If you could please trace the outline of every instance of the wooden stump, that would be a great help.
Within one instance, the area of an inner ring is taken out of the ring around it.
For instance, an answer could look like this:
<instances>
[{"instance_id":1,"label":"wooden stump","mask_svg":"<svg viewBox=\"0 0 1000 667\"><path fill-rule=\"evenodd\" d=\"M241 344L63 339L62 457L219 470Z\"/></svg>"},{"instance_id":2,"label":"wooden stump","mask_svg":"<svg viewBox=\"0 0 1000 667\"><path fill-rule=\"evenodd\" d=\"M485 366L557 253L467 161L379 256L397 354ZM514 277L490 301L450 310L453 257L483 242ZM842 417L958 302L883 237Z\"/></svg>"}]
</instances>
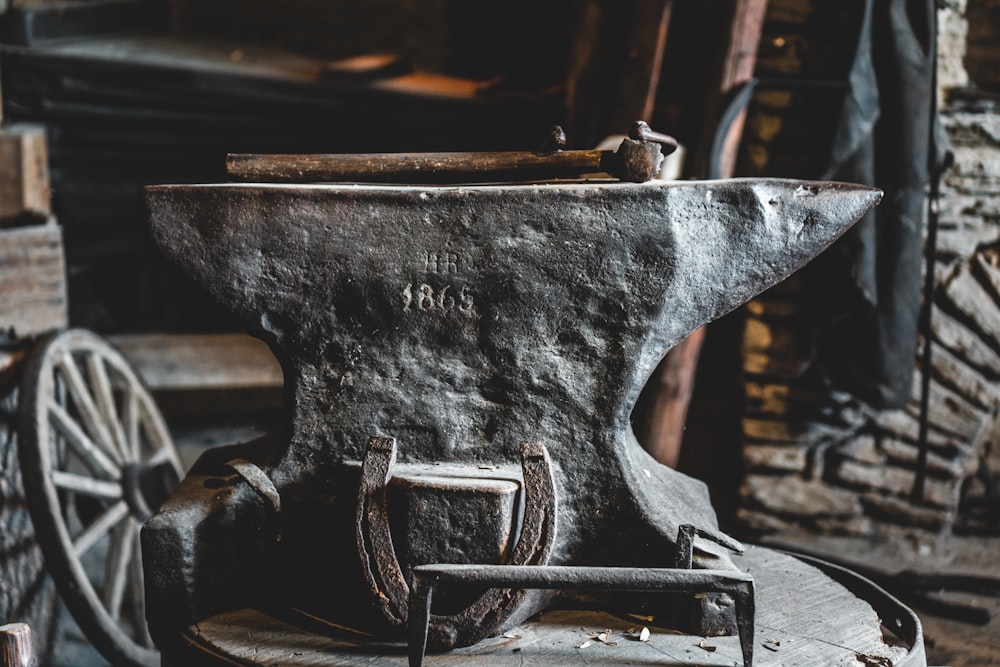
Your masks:
<instances>
[{"instance_id":1,"label":"wooden stump","mask_svg":"<svg viewBox=\"0 0 1000 667\"><path fill-rule=\"evenodd\" d=\"M761 667L836 667L853 664L896 665L906 657L907 649L887 644L880 628L880 619L872 606L815 568L786 554L755 546L734 560L739 569L751 572L756 581L756 604L754 665ZM736 636L708 638L681 634L631 608L617 612L573 609L549 609L510 631L468 647L426 656L425 665L511 666L534 665L681 665L728 666L741 664L739 640ZM308 630L297 621L247 608L211 617L187 628L177 650L164 652L164 667L279 664L298 667L319 667L359 665L406 666L406 648L403 642L380 641L342 626L325 625L313 616Z\"/></svg>"},{"instance_id":2,"label":"wooden stump","mask_svg":"<svg viewBox=\"0 0 1000 667\"><path fill-rule=\"evenodd\" d=\"M29 625L24 623L13 623L0 626L0 666L5 667L35 667L33 642L31 630Z\"/></svg>"}]
</instances>

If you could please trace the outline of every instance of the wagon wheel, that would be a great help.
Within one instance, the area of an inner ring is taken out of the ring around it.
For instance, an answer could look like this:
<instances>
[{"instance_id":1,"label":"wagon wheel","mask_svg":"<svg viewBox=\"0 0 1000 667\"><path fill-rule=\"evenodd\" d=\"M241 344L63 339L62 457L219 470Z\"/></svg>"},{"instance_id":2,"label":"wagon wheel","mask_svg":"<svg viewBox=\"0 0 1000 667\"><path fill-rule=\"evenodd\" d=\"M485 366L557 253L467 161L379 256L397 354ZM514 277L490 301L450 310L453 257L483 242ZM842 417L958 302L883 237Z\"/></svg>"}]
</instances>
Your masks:
<instances>
[{"instance_id":1,"label":"wagon wheel","mask_svg":"<svg viewBox=\"0 0 1000 667\"><path fill-rule=\"evenodd\" d=\"M105 340L86 330L69 330L50 337L34 349L26 365L20 393L19 453L28 505L46 562L62 598L89 641L114 665L159 666L160 659L146 628L139 528L175 489L182 475L181 462L154 401L124 357Z\"/></svg>"}]
</instances>

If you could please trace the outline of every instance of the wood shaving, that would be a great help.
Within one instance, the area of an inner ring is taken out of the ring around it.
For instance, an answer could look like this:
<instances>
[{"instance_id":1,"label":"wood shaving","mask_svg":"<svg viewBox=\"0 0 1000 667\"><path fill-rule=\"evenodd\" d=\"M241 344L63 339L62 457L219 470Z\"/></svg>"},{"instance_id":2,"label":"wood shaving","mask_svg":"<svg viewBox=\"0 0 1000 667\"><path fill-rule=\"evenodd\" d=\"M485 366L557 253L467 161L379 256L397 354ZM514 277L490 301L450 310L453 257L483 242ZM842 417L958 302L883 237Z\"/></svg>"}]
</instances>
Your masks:
<instances>
[{"instance_id":1,"label":"wood shaving","mask_svg":"<svg viewBox=\"0 0 1000 667\"><path fill-rule=\"evenodd\" d=\"M654 621L654 616L650 615L628 614L629 617L637 620L642 621L649 623Z\"/></svg>"},{"instance_id":2,"label":"wood shaving","mask_svg":"<svg viewBox=\"0 0 1000 667\"><path fill-rule=\"evenodd\" d=\"M586 636L590 639L609 646L618 646L618 642L611 639L612 635L611 629L607 629L602 632L595 632L587 633Z\"/></svg>"}]
</instances>

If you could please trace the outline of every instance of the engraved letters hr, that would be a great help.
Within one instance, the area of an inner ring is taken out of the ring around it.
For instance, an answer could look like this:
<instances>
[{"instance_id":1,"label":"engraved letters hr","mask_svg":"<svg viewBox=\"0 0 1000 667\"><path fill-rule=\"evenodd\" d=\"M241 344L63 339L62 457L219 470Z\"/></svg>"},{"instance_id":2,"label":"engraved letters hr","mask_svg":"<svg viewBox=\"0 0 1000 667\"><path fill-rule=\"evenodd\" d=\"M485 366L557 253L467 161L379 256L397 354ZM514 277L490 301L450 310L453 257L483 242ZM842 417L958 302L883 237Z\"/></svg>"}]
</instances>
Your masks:
<instances>
[{"instance_id":1,"label":"engraved letters hr","mask_svg":"<svg viewBox=\"0 0 1000 667\"><path fill-rule=\"evenodd\" d=\"M475 315L475 308L473 297L467 285L457 287L452 284L446 284L440 287L435 287L428 283L413 284L409 282L402 292L404 312L414 310L422 312L444 314L456 312L466 315ZM425 254L424 269L427 273L440 275L455 274L459 271L460 259L458 254L450 252L429 253Z\"/></svg>"},{"instance_id":2,"label":"engraved letters hr","mask_svg":"<svg viewBox=\"0 0 1000 667\"><path fill-rule=\"evenodd\" d=\"M458 254L450 252L443 252L441 253L426 253L425 260L425 271L429 273L443 274L454 273L458 271L459 258Z\"/></svg>"}]
</instances>

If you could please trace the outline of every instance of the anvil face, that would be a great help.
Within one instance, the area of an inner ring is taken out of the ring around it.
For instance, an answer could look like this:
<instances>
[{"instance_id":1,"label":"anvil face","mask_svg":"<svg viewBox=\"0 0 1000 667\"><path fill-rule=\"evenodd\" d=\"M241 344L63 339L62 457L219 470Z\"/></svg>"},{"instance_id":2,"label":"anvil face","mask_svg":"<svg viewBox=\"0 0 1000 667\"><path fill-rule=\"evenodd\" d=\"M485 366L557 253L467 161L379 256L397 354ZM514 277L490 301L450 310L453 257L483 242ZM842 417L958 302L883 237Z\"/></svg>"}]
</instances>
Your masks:
<instances>
[{"instance_id":1,"label":"anvil face","mask_svg":"<svg viewBox=\"0 0 1000 667\"><path fill-rule=\"evenodd\" d=\"M331 480L342 462L363 460L371 436L394 436L403 463L517 464L522 443L542 443L552 458L559 513L550 564L667 565L679 524L691 523L708 532L718 528L704 485L655 462L636 442L628 419L641 388L663 355L690 331L723 315L802 266L843 233L881 197L877 190L855 185L779 180L731 180L642 184L596 183L455 187L223 185L153 187L145 192L154 235L163 251L270 345L283 366L291 411L279 444L261 464L279 489L302 488L302 479Z\"/></svg>"}]
</instances>

